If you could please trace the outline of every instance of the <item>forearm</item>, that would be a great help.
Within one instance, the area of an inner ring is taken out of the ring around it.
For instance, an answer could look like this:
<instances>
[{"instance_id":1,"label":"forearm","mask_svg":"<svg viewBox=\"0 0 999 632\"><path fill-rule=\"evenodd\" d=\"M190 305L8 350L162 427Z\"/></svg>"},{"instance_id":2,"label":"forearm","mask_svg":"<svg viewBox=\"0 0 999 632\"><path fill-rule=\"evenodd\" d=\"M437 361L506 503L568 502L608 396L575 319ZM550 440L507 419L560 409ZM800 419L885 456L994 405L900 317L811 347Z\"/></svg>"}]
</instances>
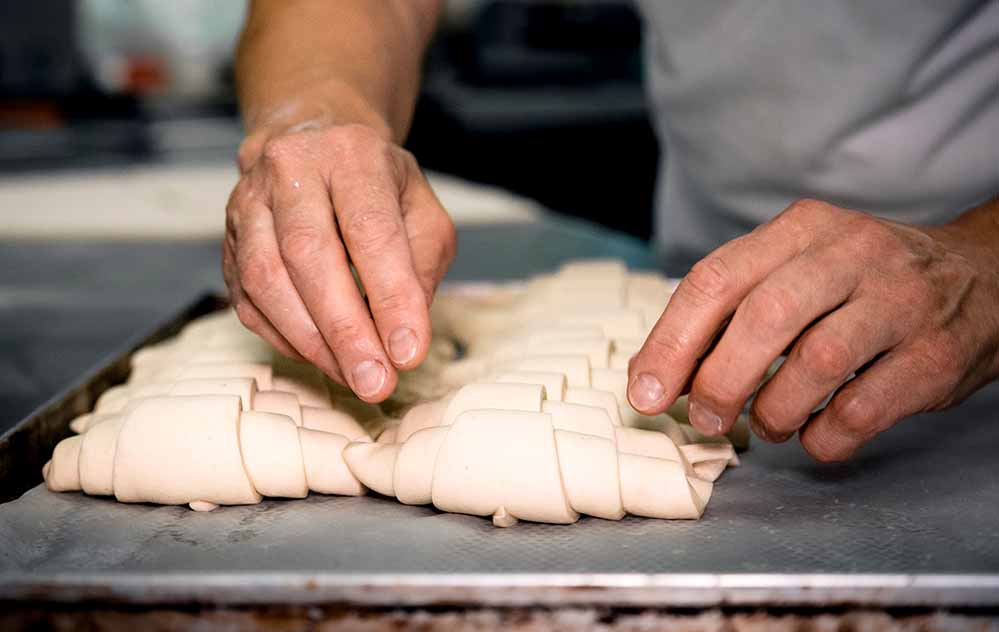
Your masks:
<instances>
[{"instance_id":1,"label":"forearm","mask_svg":"<svg viewBox=\"0 0 999 632\"><path fill-rule=\"evenodd\" d=\"M253 0L238 47L236 69L239 98L248 134L265 133L270 129L281 130L301 123L362 123L375 129L386 138L400 142L407 134L418 90L421 59L444 1L440 0Z\"/></svg>"}]
</instances>

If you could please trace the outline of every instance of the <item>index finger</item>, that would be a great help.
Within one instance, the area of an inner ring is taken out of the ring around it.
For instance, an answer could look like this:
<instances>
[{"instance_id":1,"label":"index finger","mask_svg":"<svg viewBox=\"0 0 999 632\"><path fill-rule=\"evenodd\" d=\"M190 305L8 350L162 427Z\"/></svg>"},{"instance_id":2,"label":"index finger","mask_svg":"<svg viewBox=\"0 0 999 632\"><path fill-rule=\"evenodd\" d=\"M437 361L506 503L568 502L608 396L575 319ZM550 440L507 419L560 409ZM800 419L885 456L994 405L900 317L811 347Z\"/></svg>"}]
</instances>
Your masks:
<instances>
[{"instance_id":1,"label":"index finger","mask_svg":"<svg viewBox=\"0 0 999 632\"><path fill-rule=\"evenodd\" d=\"M807 212L796 211L801 205L793 205L778 217L750 233L723 245L695 265L682 281L642 347L629 366L629 399L632 406L643 414L657 414L666 410L681 393L698 361L705 353L721 327L751 290L773 271L800 253L809 241Z\"/></svg>"},{"instance_id":2,"label":"index finger","mask_svg":"<svg viewBox=\"0 0 999 632\"><path fill-rule=\"evenodd\" d=\"M413 258L400 203L401 190L405 188L406 166L389 150L389 160L372 157L358 159L356 152L380 151L377 146L367 145L353 150L355 155L334 165L330 186L332 202L344 243L364 288L371 313L385 349L396 368L406 369L416 367L426 355L431 337L429 311L426 295L414 268Z\"/></svg>"},{"instance_id":3,"label":"index finger","mask_svg":"<svg viewBox=\"0 0 999 632\"><path fill-rule=\"evenodd\" d=\"M289 275L308 312L335 358L348 385L359 397L369 402L383 401L394 389L397 377L387 358L370 316L350 271L347 257L339 238L326 184L318 175L295 163L287 167L274 166L274 181L271 189L274 226L280 254Z\"/></svg>"}]
</instances>

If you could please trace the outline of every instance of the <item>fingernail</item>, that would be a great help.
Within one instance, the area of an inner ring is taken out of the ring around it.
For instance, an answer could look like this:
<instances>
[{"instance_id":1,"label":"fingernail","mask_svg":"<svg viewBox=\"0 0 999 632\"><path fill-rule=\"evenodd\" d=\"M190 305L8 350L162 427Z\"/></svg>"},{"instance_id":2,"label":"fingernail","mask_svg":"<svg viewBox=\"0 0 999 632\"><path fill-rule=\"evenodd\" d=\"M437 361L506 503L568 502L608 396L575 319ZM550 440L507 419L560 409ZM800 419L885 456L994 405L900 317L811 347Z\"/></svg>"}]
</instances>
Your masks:
<instances>
[{"instance_id":1,"label":"fingernail","mask_svg":"<svg viewBox=\"0 0 999 632\"><path fill-rule=\"evenodd\" d=\"M752 409L749 414L749 424L752 432L765 441L773 443L781 443L787 440L791 435L772 434L755 413Z\"/></svg>"},{"instance_id":2,"label":"fingernail","mask_svg":"<svg viewBox=\"0 0 999 632\"><path fill-rule=\"evenodd\" d=\"M640 411L652 409L658 403L662 400L665 394L664 388L660 381L653 375L648 373L641 373L633 380L629 390L629 398L633 406Z\"/></svg>"},{"instance_id":3,"label":"fingernail","mask_svg":"<svg viewBox=\"0 0 999 632\"><path fill-rule=\"evenodd\" d=\"M766 440L768 438L766 430L754 412L750 410L749 417L749 425L752 432L762 439Z\"/></svg>"},{"instance_id":4,"label":"fingernail","mask_svg":"<svg viewBox=\"0 0 999 632\"><path fill-rule=\"evenodd\" d=\"M365 360L356 366L352 373L353 377L354 389L357 394L363 396L370 396L375 394L382 388L387 376L386 371L380 362L373 360Z\"/></svg>"},{"instance_id":5,"label":"fingernail","mask_svg":"<svg viewBox=\"0 0 999 632\"><path fill-rule=\"evenodd\" d=\"M392 359L395 363L402 364L409 362L416 355L418 342L416 335L412 330L406 327L400 327L391 333L388 340L389 352Z\"/></svg>"},{"instance_id":6,"label":"fingernail","mask_svg":"<svg viewBox=\"0 0 999 632\"><path fill-rule=\"evenodd\" d=\"M711 435L718 435L722 433L722 428L723 422L720 416L709 408L690 398L688 401L688 414L690 422L697 430L704 434Z\"/></svg>"}]
</instances>

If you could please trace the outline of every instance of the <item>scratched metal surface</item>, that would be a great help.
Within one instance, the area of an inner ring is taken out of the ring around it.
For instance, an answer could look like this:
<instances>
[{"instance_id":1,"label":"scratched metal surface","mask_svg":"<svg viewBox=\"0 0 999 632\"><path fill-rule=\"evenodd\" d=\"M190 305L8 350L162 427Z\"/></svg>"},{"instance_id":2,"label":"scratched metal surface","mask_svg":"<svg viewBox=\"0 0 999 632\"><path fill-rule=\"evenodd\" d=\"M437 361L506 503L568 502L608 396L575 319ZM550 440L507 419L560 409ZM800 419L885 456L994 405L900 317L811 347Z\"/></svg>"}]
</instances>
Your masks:
<instances>
[{"instance_id":1,"label":"scratched metal surface","mask_svg":"<svg viewBox=\"0 0 999 632\"><path fill-rule=\"evenodd\" d=\"M845 600L884 605L921 603L999 606L999 482L995 454L999 439L999 389L992 387L951 412L908 420L844 465L824 466L811 463L798 446L753 445L740 467L724 474L702 520L694 522L628 518L618 523L585 517L573 527L522 523L511 529L495 529L486 519L441 513L429 507L407 507L382 497L343 498L314 495L298 501L269 500L252 507L228 507L203 515L184 508L118 504L110 500L50 492L39 486L0 508L0 587L0 595L37 594L40 585L57 595L80 597L97 587L128 600L175 598L237 600L261 598L304 599L318 586L321 598L349 601L372 598L349 590L368 583L377 585L380 598L395 604L406 599L528 599L542 589L582 583L589 588L604 588L589 598L642 603L808 603ZM705 583L739 582L740 576L754 576L755 597L745 590L707 591ZM806 591L817 579L833 577L841 590ZM636 596L643 579L668 588ZM484 581L486 587L469 597L468 584ZM573 596L570 590L549 597L560 603ZM923 580L931 582L933 590L916 590ZM420 591L428 580L437 591Z\"/></svg>"},{"instance_id":2,"label":"scratched metal surface","mask_svg":"<svg viewBox=\"0 0 999 632\"><path fill-rule=\"evenodd\" d=\"M269 500L252 507L227 507L205 515L176 507L129 505L73 494L53 494L38 486L0 508L0 598L82 599L111 598L137 603L164 602L342 601L364 603L540 603L601 602L646 605L836 603L999 606L999 385L993 385L951 412L911 419L886 434L847 464L827 466L812 463L798 446L753 444L741 467L724 474L701 522L628 519L618 522L587 518L572 526L524 524L503 531L481 518L444 514L428 507L407 507L381 497L347 498L315 496L295 501ZM608 254L606 250L566 247L564 242L544 256ZM136 327L158 307L126 311ZM108 326L99 340L112 336Z\"/></svg>"},{"instance_id":3,"label":"scratched metal surface","mask_svg":"<svg viewBox=\"0 0 999 632\"><path fill-rule=\"evenodd\" d=\"M409 507L379 496L353 498L313 495L305 500L269 500L255 506L223 508L212 513L195 513L186 508L120 504L112 500L33 489L17 500L0 506L0 565L3 569L41 573L97 571L197 572L217 569L245 571L433 572L674 573L980 573L999 572L999 464L994 453L999 445L998 390L993 388L946 415L914 418L891 431L846 465L815 465L797 445L772 446L756 442L744 456L744 466L727 471L719 481L704 517L699 521L667 521L631 518L618 522L587 518L570 527L524 523L498 530L487 519L441 513L429 507Z\"/></svg>"}]
</instances>

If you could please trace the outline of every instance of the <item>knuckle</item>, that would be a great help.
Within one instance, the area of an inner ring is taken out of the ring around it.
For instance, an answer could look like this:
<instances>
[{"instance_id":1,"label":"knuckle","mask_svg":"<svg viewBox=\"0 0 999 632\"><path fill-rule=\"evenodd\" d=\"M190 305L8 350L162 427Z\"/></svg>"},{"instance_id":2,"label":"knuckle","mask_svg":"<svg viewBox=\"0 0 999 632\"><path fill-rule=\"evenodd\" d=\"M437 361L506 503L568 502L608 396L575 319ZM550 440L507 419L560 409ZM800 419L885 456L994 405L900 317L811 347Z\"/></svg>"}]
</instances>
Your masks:
<instances>
[{"instance_id":1,"label":"knuckle","mask_svg":"<svg viewBox=\"0 0 999 632\"><path fill-rule=\"evenodd\" d=\"M260 318L259 313L244 299L236 301L234 307L237 317L244 327L253 331L257 331L262 324Z\"/></svg>"},{"instance_id":2,"label":"knuckle","mask_svg":"<svg viewBox=\"0 0 999 632\"><path fill-rule=\"evenodd\" d=\"M237 154L237 166L241 173L245 173L251 169L253 164L256 160L260 152L259 148L243 142L238 149Z\"/></svg>"},{"instance_id":3,"label":"knuckle","mask_svg":"<svg viewBox=\"0 0 999 632\"><path fill-rule=\"evenodd\" d=\"M377 253L401 235L401 224L391 212L369 210L356 213L348 219L344 228L344 235L354 251L363 256Z\"/></svg>"},{"instance_id":4,"label":"knuckle","mask_svg":"<svg viewBox=\"0 0 999 632\"><path fill-rule=\"evenodd\" d=\"M238 222L235 209L233 209L228 204L226 208L225 225L225 235L226 239L232 239L238 232Z\"/></svg>"},{"instance_id":5,"label":"knuckle","mask_svg":"<svg viewBox=\"0 0 999 632\"><path fill-rule=\"evenodd\" d=\"M785 214L790 217L809 220L823 218L827 216L831 207L822 201L808 198L803 198L795 201L787 207Z\"/></svg>"},{"instance_id":6,"label":"knuckle","mask_svg":"<svg viewBox=\"0 0 999 632\"><path fill-rule=\"evenodd\" d=\"M739 390L735 380L727 379L713 370L710 364L706 362L697 373L691 390L692 394L696 394L695 399L711 402L726 408L741 407L743 395Z\"/></svg>"},{"instance_id":7,"label":"knuckle","mask_svg":"<svg viewBox=\"0 0 999 632\"><path fill-rule=\"evenodd\" d=\"M308 336L298 349L302 357L311 362L318 365L324 358L328 348L325 341L316 329L312 334Z\"/></svg>"},{"instance_id":8,"label":"knuckle","mask_svg":"<svg viewBox=\"0 0 999 632\"><path fill-rule=\"evenodd\" d=\"M229 289L230 299L232 299L237 295L238 274L232 261L228 253L223 254L222 273L225 286Z\"/></svg>"},{"instance_id":9,"label":"knuckle","mask_svg":"<svg viewBox=\"0 0 999 632\"><path fill-rule=\"evenodd\" d=\"M834 463L843 461L849 458L851 451L847 450L842 447L835 444L832 438L822 438L816 437L814 433L809 433L802 437L801 443L806 452L815 460L822 463Z\"/></svg>"},{"instance_id":10,"label":"knuckle","mask_svg":"<svg viewBox=\"0 0 999 632\"><path fill-rule=\"evenodd\" d=\"M240 178L239 180L233 188L227 200L226 209L227 214L232 214L241 207L248 185L246 178Z\"/></svg>"},{"instance_id":11,"label":"knuckle","mask_svg":"<svg viewBox=\"0 0 999 632\"><path fill-rule=\"evenodd\" d=\"M261 158L270 165L282 164L288 159L295 154L298 149L298 144L293 137L286 135L282 135L270 139L264 143L261 152Z\"/></svg>"},{"instance_id":12,"label":"knuckle","mask_svg":"<svg viewBox=\"0 0 999 632\"><path fill-rule=\"evenodd\" d=\"M344 314L335 314L329 316L323 320L322 329L324 333L324 338L332 343L331 346L334 351L347 348L353 345L364 336L363 329L357 319L352 316Z\"/></svg>"},{"instance_id":13,"label":"knuckle","mask_svg":"<svg viewBox=\"0 0 999 632\"><path fill-rule=\"evenodd\" d=\"M279 238L278 243L281 256L289 266L298 269L312 264L319 256L327 244L327 237L320 228L309 226L300 226L287 229Z\"/></svg>"},{"instance_id":14,"label":"knuckle","mask_svg":"<svg viewBox=\"0 0 999 632\"><path fill-rule=\"evenodd\" d=\"M865 438L873 435L884 414L881 398L871 397L864 392L856 388L846 388L833 397L828 407L832 416L832 420L842 432L848 436Z\"/></svg>"},{"instance_id":15,"label":"knuckle","mask_svg":"<svg viewBox=\"0 0 999 632\"><path fill-rule=\"evenodd\" d=\"M250 170L261 154L263 145L266 144L266 140L261 134L251 134L239 145L237 153L237 166L242 174Z\"/></svg>"},{"instance_id":16,"label":"knuckle","mask_svg":"<svg viewBox=\"0 0 999 632\"><path fill-rule=\"evenodd\" d=\"M753 326L753 330L759 330L765 337L784 330L800 310L800 301L794 293L784 287L776 285L762 285L751 292L745 299L745 312Z\"/></svg>"},{"instance_id":17,"label":"knuckle","mask_svg":"<svg viewBox=\"0 0 999 632\"><path fill-rule=\"evenodd\" d=\"M343 155L349 156L364 155L368 153L374 148L380 147L386 142L371 128L361 124L351 123L330 128L329 137L333 148Z\"/></svg>"},{"instance_id":18,"label":"knuckle","mask_svg":"<svg viewBox=\"0 0 999 632\"><path fill-rule=\"evenodd\" d=\"M853 242L869 255L882 255L897 248L899 244L899 237L891 227L882 222L866 216L860 216L855 219Z\"/></svg>"},{"instance_id":19,"label":"knuckle","mask_svg":"<svg viewBox=\"0 0 999 632\"><path fill-rule=\"evenodd\" d=\"M228 238L224 238L220 246L221 260L223 271L230 271L234 265L234 261L232 251L232 241Z\"/></svg>"},{"instance_id":20,"label":"knuckle","mask_svg":"<svg viewBox=\"0 0 999 632\"><path fill-rule=\"evenodd\" d=\"M768 437L773 438L781 437L794 430L794 426L783 416L773 409L772 404L757 399L752 408L752 412L758 425L762 426Z\"/></svg>"},{"instance_id":21,"label":"knuckle","mask_svg":"<svg viewBox=\"0 0 999 632\"><path fill-rule=\"evenodd\" d=\"M240 178L228 197L225 208L226 231L229 233L237 233L239 226L248 203L251 186L247 178Z\"/></svg>"},{"instance_id":22,"label":"knuckle","mask_svg":"<svg viewBox=\"0 0 999 632\"><path fill-rule=\"evenodd\" d=\"M873 217L866 215L859 215L854 219L857 228L876 242L887 242L896 243L899 237L898 233L889 225Z\"/></svg>"},{"instance_id":23,"label":"knuckle","mask_svg":"<svg viewBox=\"0 0 999 632\"><path fill-rule=\"evenodd\" d=\"M407 149L399 147L394 147L391 153L392 157L399 162L398 167L402 172L411 173L419 173L420 171L419 163L413 154Z\"/></svg>"},{"instance_id":24,"label":"knuckle","mask_svg":"<svg viewBox=\"0 0 999 632\"><path fill-rule=\"evenodd\" d=\"M240 282L247 294L254 298L266 295L272 285L277 273L280 262L268 256L248 256L243 258L239 266L239 272Z\"/></svg>"},{"instance_id":25,"label":"knuckle","mask_svg":"<svg viewBox=\"0 0 999 632\"><path fill-rule=\"evenodd\" d=\"M853 352L847 342L840 337L831 334L811 333L802 339L799 353L801 364L801 370L809 381L817 385L826 385L840 382L855 368Z\"/></svg>"},{"instance_id":26,"label":"knuckle","mask_svg":"<svg viewBox=\"0 0 999 632\"><path fill-rule=\"evenodd\" d=\"M692 292L702 300L719 301L729 293L733 285L733 276L726 262L721 256L713 254L695 264L680 285L686 289L688 293Z\"/></svg>"},{"instance_id":27,"label":"knuckle","mask_svg":"<svg viewBox=\"0 0 999 632\"><path fill-rule=\"evenodd\" d=\"M809 242L813 238L816 226L826 224L832 219L833 207L823 202L812 199L800 199L791 204L767 225L790 240L798 242Z\"/></svg>"},{"instance_id":28,"label":"knuckle","mask_svg":"<svg viewBox=\"0 0 999 632\"><path fill-rule=\"evenodd\" d=\"M959 339L950 332L942 332L933 338L932 343L928 344L922 354L928 369L935 376L935 380L939 388L946 392L952 391L965 375L968 369L966 355Z\"/></svg>"},{"instance_id":29,"label":"knuckle","mask_svg":"<svg viewBox=\"0 0 999 632\"><path fill-rule=\"evenodd\" d=\"M457 232L454 224L448 213L442 213L443 216L440 222L439 234L440 236L440 254L439 258L443 261L450 261L457 255Z\"/></svg>"},{"instance_id":30,"label":"knuckle","mask_svg":"<svg viewBox=\"0 0 999 632\"><path fill-rule=\"evenodd\" d=\"M664 327L656 327L648 337L643 350L647 352L651 352L652 357L661 362L667 365L682 358L686 349L690 346L684 337L680 336Z\"/></svg>"},{"instance_id":31,"label":"knuckle","mask_svg":"<svg viewBox=\"0 0 999 632\"><path fill-rule=\"evenodd\" d=\"M405 313L413 307L416 302L414 299L414 295L399 288L389 288L387 290L375 293L369 293L368 300L371 308L373 312L381 314L398 314Z\"/></svg>"}]
</instances>

